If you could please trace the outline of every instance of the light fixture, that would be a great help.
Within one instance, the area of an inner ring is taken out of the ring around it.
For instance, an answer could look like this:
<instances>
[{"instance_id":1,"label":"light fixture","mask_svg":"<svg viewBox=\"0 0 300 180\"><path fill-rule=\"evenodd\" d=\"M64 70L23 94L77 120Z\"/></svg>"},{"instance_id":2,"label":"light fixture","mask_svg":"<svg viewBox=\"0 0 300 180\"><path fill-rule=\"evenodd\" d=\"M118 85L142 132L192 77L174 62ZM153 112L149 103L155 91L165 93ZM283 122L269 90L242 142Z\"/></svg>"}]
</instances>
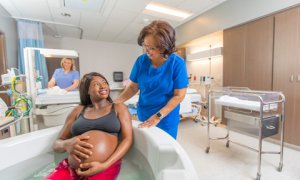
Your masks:
<instances>
[{"instance_id":1,"label":"light fixture","mask_svg":"<svg viewBox=\"0 0 300 180\"><path fill-rule=\"evenodd\" d=\"M216 47L214 48L210 48L210 49L197 52L191 54L187 54L187 61L193 61L206 60L210 60L214 58L222 57L223 52L223 48L221 47Z\"/></svg>"},{"instance_id":2,"label":"light fixture","mask_svg":"<svg viewBox=\"0 0 300 180\"><path fill-rule=\"evenodd\" d=\"M146 14L158 17L170 19L174 20L181 21L191 16L192 14L188 12L183 11L175 8L170 7L157 3L153 3L151 2L146 6L144 11L142 12L145 14Z\"/></svg>"},{"instance_id":3,"label":"light fixture","mask_svg":"<svg viewBox=\"0 0 300 180\"><path fill-rule=\"evenodd\" d=\"M71 14L67 13L61 13L62 16L67 17L71 17Z\"/></svg>"},{"instance_id":4,"label":"light fixture","mask_svg":"<svg viewBox=\"0 0 300 180\"><path fill-rule=\"evenodd\" d=\"M47 49L42 48L38 49L40 52L40 54L44 55L46 57L64 57L77 58L79 56L77 52L73 50L69 50L55 49Z\"/></svg>"},{"instance_id":5,"label":"light fixture","mask_svg":"<svg viewBox=\"0 0 300 180\"><path fill-rule=\"evenodd\" d=\"M100 13L103 8L105 0L63 0L63 7L66 8L74 10L74 9L76 10L83 11L96 12Z\"/></svg>"}]
</instances>

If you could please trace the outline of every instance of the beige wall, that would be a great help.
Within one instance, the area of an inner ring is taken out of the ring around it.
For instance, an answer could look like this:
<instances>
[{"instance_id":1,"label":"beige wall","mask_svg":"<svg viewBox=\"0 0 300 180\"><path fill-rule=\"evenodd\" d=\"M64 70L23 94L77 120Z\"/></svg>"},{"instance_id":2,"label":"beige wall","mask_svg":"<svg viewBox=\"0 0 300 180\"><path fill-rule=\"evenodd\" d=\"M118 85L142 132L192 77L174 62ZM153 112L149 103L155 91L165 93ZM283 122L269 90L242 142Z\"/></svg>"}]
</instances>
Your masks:
<instances>
[{"instance_id":1,"label":"beige wall","mask_svg":"<svg viewBox=\"0 0 300 180\"><path fill-rule=\"evenodd\" d=\"M208 58L194 61L191 61L187 60L186 63L187 68L189 76L191 74L192 74L192 78L190 81L190 87L195 88L200 92L204 98L207 94L207 88L206 90L204 85L200 85L200 76L207 76L211 75L214 79L212 84L214 87L217 86L222 86L223 82L223 57L221 56L222 57L212 58L211 63ZM205 50L209 50L210 46L213 48L216 47L222 47L223 45L223 33L224 32L220 31L193 40L179 47L183 47L186 48L186 52L187 56L192 53ZM194 80L195 75L196 76L196 80Z\"/></svg>"}]
</instances>

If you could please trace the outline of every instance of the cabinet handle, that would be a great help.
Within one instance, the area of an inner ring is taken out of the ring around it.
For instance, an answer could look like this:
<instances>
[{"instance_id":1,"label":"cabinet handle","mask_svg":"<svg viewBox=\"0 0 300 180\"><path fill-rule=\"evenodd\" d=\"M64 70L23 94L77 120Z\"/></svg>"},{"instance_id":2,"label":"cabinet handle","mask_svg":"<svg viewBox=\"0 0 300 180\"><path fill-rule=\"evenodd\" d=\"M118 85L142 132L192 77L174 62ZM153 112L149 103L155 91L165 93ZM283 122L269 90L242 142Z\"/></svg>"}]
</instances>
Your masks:
<instances>
[{"instance_id":1,"label":"cabinet handle","mask_svg":"<svg viewBox=\"0 0 300 180\"><path fill-rule=\"evenodd\" d=\"M268 126L267 124L266 129L271 130L275 129L275 126L269 125Z\"/></svg>"},{"instance_id":2,"label":"cabinet handle","mask_svg":"<svg viewBox=\"0 0 300 180\"><path fill-rule=\"evenodd\" d=\"M297 75L297 80L295 81L300 82L300 75Z\"/></svg>"},{"instance_id":3,"label":"cabinet handle","mask_svg":"<svg viewBox=\"0 0 300 180\"><path fill-rule=\"evenodd\" d=\"M291 75L290 78L290 82L294 82L294 75Z\"/></svg>"}]
</instances>

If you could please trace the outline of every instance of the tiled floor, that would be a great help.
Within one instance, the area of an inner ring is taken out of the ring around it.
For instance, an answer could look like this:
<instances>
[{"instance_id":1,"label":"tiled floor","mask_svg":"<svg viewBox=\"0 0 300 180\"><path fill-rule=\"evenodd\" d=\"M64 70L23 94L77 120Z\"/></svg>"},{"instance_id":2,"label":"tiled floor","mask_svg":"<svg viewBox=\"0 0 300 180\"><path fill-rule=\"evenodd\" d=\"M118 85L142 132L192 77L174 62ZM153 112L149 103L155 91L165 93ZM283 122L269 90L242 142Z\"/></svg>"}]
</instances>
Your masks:
<instances>
[{"instance_id":1,"label":"tiled floor","mask_svg":"<svg viewBox=\"0 0 300 180\"><path fill-rule=\"evenodd\" d=\"M178 141L186 151L193 163L200 179L211 180L248 180L255 179L256 177L258 163L257 158L257 153L246 148L233 144L228 148L225 147L226 142L225 140L213 141L211 143L210 154L204 153L207 146L207 130L206 126L202 126L198 123L196 123L191 120L182 120L179 126ZM284 149L283 164L282 172L278 172L277 169L279 162L279 155L269 154L262 155L261 180L300 180L300 151L285 147ZM257 139L234 132L230 132L231 139L249 146L256 148L258 143ZM263 144L263 150L272 151L279 151L279 145L264 141ZM221 128L213 128L211 130L211 136L218 137L223 137L226 133L225 129Z\"/></svg>"}]
</instances>

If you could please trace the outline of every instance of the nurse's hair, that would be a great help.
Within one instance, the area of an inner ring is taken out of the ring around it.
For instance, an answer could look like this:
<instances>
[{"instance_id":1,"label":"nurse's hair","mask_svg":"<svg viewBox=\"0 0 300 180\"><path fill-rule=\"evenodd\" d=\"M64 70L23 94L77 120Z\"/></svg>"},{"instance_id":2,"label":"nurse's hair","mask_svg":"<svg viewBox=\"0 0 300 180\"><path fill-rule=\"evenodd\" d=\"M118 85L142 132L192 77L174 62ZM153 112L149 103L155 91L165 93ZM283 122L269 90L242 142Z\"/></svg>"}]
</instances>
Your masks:
<instances>
[{"instance_id":1,"label":"nurse's hair","mask_svg":"<svg viewBox=\"0 0 300 180\"><path fill-rule=\"evenodd\" d=\"M138 40L137 38L138 45L142 46L144 42L144 38L148 35L153 35L156 41L157 45L156 47L161 50L163 50L163 56L166 57L170 55L172 53L176 51L175 42L176 41L175 36L175 31L173 27L168 23L164 21L158 20L154 20L156 21L153 21L148 25L143 28L139 35Z\"/></svg>"},{"instance_id":2,"label":"nurse's hair","mask_svg":"<svg viewBox=\"0 0 300 180\"><path fill-rule=\"evenodd\" d=\"M79 89L81 105L86 106L92 105L92 104L89 93L89 89L92 79L96 76L100 77L105 80L109 87L109 85L107 79L102 75L99 73L95 72L91 72L89 73L84 75L80 82ZM113 102L110 96L110 94L107 98L108 101L112 103Z\"/></svg>"},{"instance_id":3,"label":"nurse's hair","mask_svg":"<svg viewBox=\"0 0 300 180\"><path fill-rule=\"evenodd\" d=\"M74 71L76 70L75 62L74 59L70 58L64 58L62 59L60 64L62 68L64 68L63 65L64 62L68 60L69 60L73 63L72 64L71 70Z\"/></svg>"}]
</instances>

